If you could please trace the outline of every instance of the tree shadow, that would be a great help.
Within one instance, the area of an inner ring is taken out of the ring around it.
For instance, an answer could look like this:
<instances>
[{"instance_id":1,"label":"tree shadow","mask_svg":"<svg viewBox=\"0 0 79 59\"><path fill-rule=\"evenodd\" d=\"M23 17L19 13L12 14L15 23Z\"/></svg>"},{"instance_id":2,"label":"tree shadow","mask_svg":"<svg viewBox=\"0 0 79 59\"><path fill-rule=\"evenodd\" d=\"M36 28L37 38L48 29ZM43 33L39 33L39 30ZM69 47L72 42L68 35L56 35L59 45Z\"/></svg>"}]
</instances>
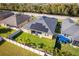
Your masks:
<instances>
[{"instance_id":1,"label":"tree shadow","mask_svg":"<svg viewBox=\"0 0 79 59\"><path fill-rule=\"evenodd\" d=\"M59 41L59 37L57 35L56 40L53 52L54 55L59 55L61 50L61 42Z\"/></svg>"},{"instance_id":2,"label":"tree shadow","mask_svg":"<svg viewBox=\"0 0 79 59\"><path fill-rule=\"evenodd\" d=\"M61 22L57 22L56 28L55 31L57 33L61 33Z\"/></svg>"},{"instance_id":3,"label":"tree shadow","mask_svg":"<svg viewBox=\"0 0 79 59\"><path fill-rule=\"evenodd\" d=\"M22 31L20 32L11 38L14 40L18 37L24 32Z\"/></svg>"},{"instance_id":4,"label":"tree shadow","mask_svg":"<svg viewBox=\"0 0 79 59\"><path fill-rule=\"evenodd\" d=\"M0 41L0 47L5 41L6 40L1 40L3 41Z\"/></svg>"},{"instance_id":5,"label":"tree shadow","mask_svg":"<svg viewBox=\"0 0 79 59\"><path fill-rule=\"evenodd\" d=\"M55 44L54 49L58 48L57 49L61 50L61 44L62 43L58 42L57 38Z\"/></svg>"},{"instance_id":6,"label":"tree shadow","mask_svg":"<svg viewBox=\"0 0 79 59\"><path fill-rule=\"evenodd\" d=\"M11 31L13 29L7 28L0 28L0 33L6 33Z\"/></svg>"}]
</instances>

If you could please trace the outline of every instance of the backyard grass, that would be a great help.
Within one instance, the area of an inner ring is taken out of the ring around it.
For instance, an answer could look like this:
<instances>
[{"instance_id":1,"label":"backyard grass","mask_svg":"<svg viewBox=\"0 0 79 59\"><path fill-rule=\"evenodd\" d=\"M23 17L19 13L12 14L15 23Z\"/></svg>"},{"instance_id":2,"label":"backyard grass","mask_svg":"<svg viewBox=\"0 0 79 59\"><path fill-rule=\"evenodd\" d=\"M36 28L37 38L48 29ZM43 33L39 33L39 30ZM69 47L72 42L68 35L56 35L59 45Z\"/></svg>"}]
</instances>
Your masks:
<instances>
[{"instance_id":1,"label":"backyard grass","mask_svg":"<svg viewBox=\"0 0 79 59\"><path fill-rule=\"evenodd\" d=\"M25 44L39 50L45 51L49 53L53 53L55 51L53 51L55 43L55 39L51 40L52 39L43 38L39 38L38 36L26 33L22 32L18 33L15 37L14 35L13 39L20 43ZM20 56L25 55L29 56L28 55L30 56L33 55L38 55L36 54L35 54L29 51L19 47L8 42L0 42L0 55L22 55ZM74 48L68 44L63 44L61 47L61 55L68 56L68 55L70 56L74 55L72 56L79 56L79 51L78 53L79 49L79 48ZM14 32L16 31L8 28L2 27L0 25L0 36L7 38L8 36ZM58 26L57 30L59 28ZM60 32L58 31L57 31L58 33Z\"/></svg>"},{"instance_id":2,"label":"backyard grass","mask_svg":"<svg viewBox=\"0 0 79 59\"><path fill-rule=\"evenodd\" d=\"M26 44L35 48L43 51L52 52L53 51L54 43L55 45L55 40L53 39L54 40L45 38L39 38L38 36L26 33L22 32L21 31L20 35L17 35L12 38L14 39L18 42Z\"/></svg>"},{"instance_id":3,"label":"backyard grass","mask_svg":"<svg viewBox=\"0 0 79 59\"><path fill-rule=\"evenodd\" d=\"M16 41L21 43L30 44L31 46L35 46L33 45L37 46L34 48L38 47L36 48L41 49L44 51L46 51L50 53L51 52L55 52L53 51L55 43L55 42L54 38L53 40L44 38L40 38L37 36L30 34L22 32L20 34L13 37ZM71 46L69 45L71 44L62 44L61 49L61 54L59 55L66 56L79 56L79 51L78 53L79 49L79 48L75 48ZM42 45L44 45L44 46L40 48L39 46L41 46L38 44L43 43Z\"/></svg>"},{"instance_id":4,"label":"backyard grass","mask_svg":"<svg viewBox=\"0 0 79 59\"><path fill-rule=\"evenodd\" d=\"M7 28L0 26L0 36L7 38L8 36L14 32L16 31L8 28Z\"/></svg>"},{"instance_id":5,"label":"backyard grass","mask_svg":"<svg viewBox=\"0 0 79 59\"><path fill-rule=\"evenodd\" d=\"M38 55L30 51L24 49L15 45L5 41L4 42L0 42L0 56L38 56Z\"/></svg>"},{"instance_id":6,"label":"backyard grass","mask_svg":"<svg viewBox=\"0 0 79 59\"><path fill-rule=\"evenodd\" d=\"M67 54L70 53L69 57L71 55L74 56L79 56L79 48L77 47L78 48L73 48L75 47L68 45L70 44L64 44L63 46L62 44L62 49L61 49L63 53L66 52L65 55L69 55Z\"/></svg>"}]
</instances>

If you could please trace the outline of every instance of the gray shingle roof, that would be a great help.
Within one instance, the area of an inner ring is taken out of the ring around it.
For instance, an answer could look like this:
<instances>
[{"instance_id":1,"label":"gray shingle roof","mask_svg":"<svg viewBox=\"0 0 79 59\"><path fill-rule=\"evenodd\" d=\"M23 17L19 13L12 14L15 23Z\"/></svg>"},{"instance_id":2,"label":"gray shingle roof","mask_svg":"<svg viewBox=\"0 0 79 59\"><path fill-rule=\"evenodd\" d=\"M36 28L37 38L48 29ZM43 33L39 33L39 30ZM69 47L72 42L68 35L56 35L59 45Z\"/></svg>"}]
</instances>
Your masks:
<instances>
[{"instance_id":1,"label":"gray shingle roof","mask_svg":"<svg viewBox=\"0 0 79 59\"><path fill-rule=\"evenodd\" d=\"M1 21L3 23L8 24L12 26L17 26L24 22L30 18L30 16L26 15L19 14L15 14Z\"/></svg>"},{"instance_id":2,"label":"gray shingle roof","mask_svg":"<svg viewBox=\"0 0 79 59\"><path fill-rule=\"evenodd\" d=\"M66 34L72 35L77 34L77 33L79 30L79 25L73 25L64 31L62 32L64 33L68 33Z\"/></svg>"},{"instance_id":3,"label":"gray shingle roof","mask_svg":"<svg viewBox=\"0 0 79 59\"><path fill-rule=\"evenodd\" d=\"M30 16L28 15L16 14L16 19L17 25L18 25L28 20L29 20Z\"/></svg>"},{"instance_id":4,"label":"gray shingle roof","mask_svg":"<svg viewBox=\"0 0 79 59\"><path fill-rule=\"evenodd\" d=\"M61 30L63 34L68 34L72 36L72 38L75 36L79 35L79 25L74 22L69 22L73 20L68 19L66 20L62 23L62 29Z\"/></svg>"},{"instance_id":5,"label":"gray shingle roof","mask_svg":"<svg viewBox=\"0 0 79 59\"><path fill-rule=\"evenodd\" d=\"M36 24L32 24L30 27L30 29L35 29L39 31L48 32L48 28L46 28L43 24L39 23L34 23Z\"/></svg>"},{"instance_id":6,"label":"gray shingle roof","mask_svg":"<svg viewBox=\"0 0 79 59\"><path fill-rule=\"evenodd\" d=\"M0 20L2 20L10 16L14 15L14 13L8 12L0 12Z\"/></svg>"},{"instance_id":7,"label":"gray shingle roof","mask_svg":"<svg viewBox=\"0 0 79 59\"><path fill-rule=\"evenodd\" d=\"M74 24L73 20L68 18L69 19L65 19L62 23L61 28L61 32L64 31L65 31L70 27L74 25Z\"/></svg>"},{"instance_id":8,"label":"gray shingle roof","mask_svg":"<svg viewBox=\"0 0 79 59\"><path fill-rule=\"evenodd\" d=\"M79 42L79 33L73 36L72 37L73 40L78 40Z\"/></svg>"},{"instance_id":9,"label":"gray shingle roof","mask_svg":"<svg viewBox=\"0 0 79 59\"><path fill-rule=\"evenodd\" d=\"M51 34L55 34L54 33L56 27L57 19L53 18L51 18L44 16L38 16L36 20L30 23L25 25L24 27L23 25L23 28L28 29L32 29L44 32Z\"/></svg>"}]
</instances>

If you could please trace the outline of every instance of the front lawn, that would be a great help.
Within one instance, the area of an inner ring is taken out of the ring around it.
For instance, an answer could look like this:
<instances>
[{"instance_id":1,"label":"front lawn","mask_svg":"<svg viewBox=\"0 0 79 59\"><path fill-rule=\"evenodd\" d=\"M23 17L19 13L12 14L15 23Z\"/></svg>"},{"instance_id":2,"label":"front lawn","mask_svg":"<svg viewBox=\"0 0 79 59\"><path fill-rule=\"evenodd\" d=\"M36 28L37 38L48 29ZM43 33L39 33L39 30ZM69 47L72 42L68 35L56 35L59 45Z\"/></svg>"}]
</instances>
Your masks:
<instances>
[{"instance_id":1,"label":"front lawn","mask_svg":"<svg viewBox=\"0 0 79 59\"><path fill-rule=\"evenodd\" d=\"M44 51L46 51L50 53L50 52L54 52L52 53L56 52L54 50L55 40L53 39L54 40L44 38L40 38L37 36L30 34L22 32L17 35L13 37L16 41L21 43L24 44L25 44L34 48L37 49ZM78 53L79 49L79 48L75 48L71 46L68 44L63 44L61 45L61 49L60 53L59 53L56 55L63 56L79 56L79 51Z\"/></svg>"},{"instance_id":2,"label":"front lawn","mask_svg":"<svg viewBox=\"0 0 79 59\"><path fill-rule=\"evenodd\" d=\"M62 53L63 51L64 55L69 56L79 56L79 48L77 47L78 48L73 48L75 47L68 45L70 44L66 44L62 45Z\"/></svg>"},{"instance_id":3,"label":"front lawn","mask_svg":"<svg viewBox=\"0 0 79 59\"><path fill-rule=\"evenodd\" d=\"M38 56L38 55L28 50L26 50L22 48L8 42L4 41L5 42L0 42L0 56Z\"/></svg>"},{"instance_id":4,"label":"front lawn","mask_svg":"<svg viewBox=\"0 0 79 59\"><path fill-rule=\"evenodd\" d=\"M49 53L53 51L54 43L55 45L55 40L54 39L52 40L53 39L40 38L38 36L26 33L22 32L17 35L12 38L14 39L18 42L24 44L25 44L34 48L37 49L44 51L50 52Z\"/></svg>"},{"instance_id":5,"label":"front lawn","mask_svg":"<svg viewBox=\"0 0 79 59\"><path fill-rule=\"evenodd\" d=\"M0 36L7 38L8 36L14 32L16 31L5 27L0 26Z\"/></svg>"}]
</instances>

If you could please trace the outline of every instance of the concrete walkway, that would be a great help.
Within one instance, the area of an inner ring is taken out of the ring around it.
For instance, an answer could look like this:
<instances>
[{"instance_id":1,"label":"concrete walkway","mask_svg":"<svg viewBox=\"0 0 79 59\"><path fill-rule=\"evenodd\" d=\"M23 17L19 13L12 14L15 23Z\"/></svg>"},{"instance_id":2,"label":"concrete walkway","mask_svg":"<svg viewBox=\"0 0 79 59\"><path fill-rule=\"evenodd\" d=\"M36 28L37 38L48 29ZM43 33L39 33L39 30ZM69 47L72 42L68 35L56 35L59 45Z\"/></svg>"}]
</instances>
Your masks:
<instances>
[{"instance_id":1,"label":"concrete walkway","mask_svg":"<svg viewBox=\"0 0 79 59\"><path fill-rule=\"evenodd\" d=\"M26 46L17 42L10 39L8 39L4 38L4 40L11 43L21 47L27 50L29 50L33 52L42 56L44 56L45 52L40 51L28 46ZM53 56L51 55L50 55L46 53L47 56Z\"/></svg>"}]
</instances>

